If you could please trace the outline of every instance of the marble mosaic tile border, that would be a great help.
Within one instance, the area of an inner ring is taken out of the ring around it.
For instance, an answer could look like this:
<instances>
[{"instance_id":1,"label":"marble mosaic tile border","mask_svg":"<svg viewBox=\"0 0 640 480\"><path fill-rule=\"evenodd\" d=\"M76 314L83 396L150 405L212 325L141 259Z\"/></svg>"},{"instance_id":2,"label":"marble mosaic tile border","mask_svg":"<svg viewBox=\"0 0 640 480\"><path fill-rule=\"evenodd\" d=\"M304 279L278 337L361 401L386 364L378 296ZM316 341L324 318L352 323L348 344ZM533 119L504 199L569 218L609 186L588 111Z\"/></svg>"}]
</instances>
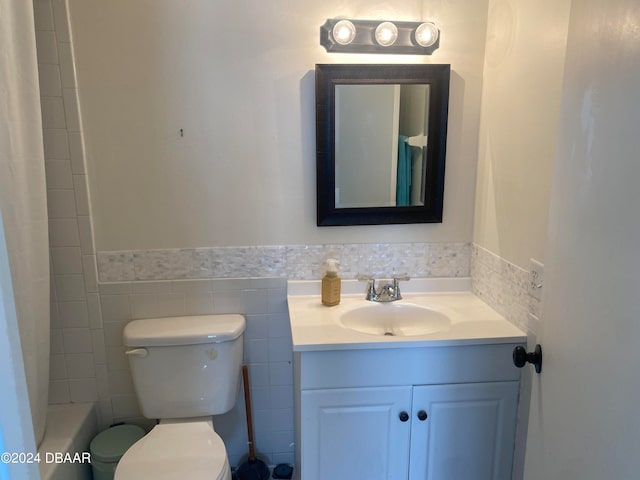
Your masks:
<instances>
[{"instance_id":1,"label":"marble mosaic tile border","mask_svg":"<svg viewBox=\"0 0 640 480\"><path fill-rule=\"evenodd\" d=\"M179 279L222 278L284 278L300 280L319 279L322 275L324 262L328 257L340 260L340 269L342 278L355 278L359 272L381 276L405 272L414 278L441 277L469 277L471 246L467 243L385 243L381 244L343 244L229 247L98 252L97 258L99 282L110 282Z\"/></svg>"},{"instance_id":2,"label":"marble mosaic tile border","mask_svg":"<svg viewBox=\"0 0 640 480\"><path fill-rule=\"evenodd\" d=\"M529 317L530 313L539 318L540 314L541 302L528 294L527 288L528 276L528 271L521 268L507 261L484 248L476 244L471 244L471 260L470 264L472 283L472 292L504 317L526 332L536 334L538 329L537 322Z\"/></svg>"}]
</instances>

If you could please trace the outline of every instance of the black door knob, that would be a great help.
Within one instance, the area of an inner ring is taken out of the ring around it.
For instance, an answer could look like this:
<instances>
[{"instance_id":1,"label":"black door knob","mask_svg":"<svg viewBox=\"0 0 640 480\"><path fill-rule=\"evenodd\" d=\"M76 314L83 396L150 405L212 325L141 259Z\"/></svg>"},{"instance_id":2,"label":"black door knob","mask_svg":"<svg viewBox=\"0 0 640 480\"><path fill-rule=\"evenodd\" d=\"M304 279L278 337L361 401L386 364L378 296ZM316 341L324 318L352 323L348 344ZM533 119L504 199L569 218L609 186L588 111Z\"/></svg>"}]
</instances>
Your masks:
<instances>
[{"instance_id":1,"label":"black door knob","mask_svg":"<svg viewBox=\"0 0 640 480\"><path fill-rule=\"evenodd\" d=\"M417 414L418 419L421 421L423 421L427 419L428 417L427 412L423 410L420 410Z\"/></svg>"},{"instance_id":2,"label":"black door knob","mask_svg":"<svg viewBox=\"0 0 640 480\"><path fill-rule=\"evenodd\" d=\"M513 362L516 367L521 368L527 363L533 364L537 373L540 373L541 369L542 359L542 354L541 347L539 344L535 346L534 352L527 353L523 346L519 346L515 347L513 351Z\"/></svg>"},{"instance_id":3,"label":"black door knob","mask_svg":"<svg viewBox=\"0 0 640 480\"><path fill-rule=\"evenodd\" d=\"M409 415L406 411L402 411L399 415L399 418L401 422L405 422L408 421L409 417Z\"/></svg>"}]
</instances>

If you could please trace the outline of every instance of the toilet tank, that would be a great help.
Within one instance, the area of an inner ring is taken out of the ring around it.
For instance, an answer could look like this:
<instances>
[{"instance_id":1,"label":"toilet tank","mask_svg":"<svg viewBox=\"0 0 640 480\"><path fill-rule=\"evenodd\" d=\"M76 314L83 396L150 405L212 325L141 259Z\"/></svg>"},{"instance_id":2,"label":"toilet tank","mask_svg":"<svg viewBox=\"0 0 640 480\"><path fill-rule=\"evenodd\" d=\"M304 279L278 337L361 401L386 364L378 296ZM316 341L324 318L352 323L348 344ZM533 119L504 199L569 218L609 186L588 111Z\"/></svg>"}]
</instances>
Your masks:
<instances>
[{"instance_id":1,"label":"toilet tank","mask_svg":"<svg viewBox=\"0 0 640 480\"><path fill-rule=\"evenodd\" d=\"M125 326L123 335L135 390L144 416L158 419L195 417L222 414L232 409L236 401L241 380L241 365L243 357L243 334L246 322L242 315L227 314L157 318L132 321Z\"/></svg>"}]
</instances>

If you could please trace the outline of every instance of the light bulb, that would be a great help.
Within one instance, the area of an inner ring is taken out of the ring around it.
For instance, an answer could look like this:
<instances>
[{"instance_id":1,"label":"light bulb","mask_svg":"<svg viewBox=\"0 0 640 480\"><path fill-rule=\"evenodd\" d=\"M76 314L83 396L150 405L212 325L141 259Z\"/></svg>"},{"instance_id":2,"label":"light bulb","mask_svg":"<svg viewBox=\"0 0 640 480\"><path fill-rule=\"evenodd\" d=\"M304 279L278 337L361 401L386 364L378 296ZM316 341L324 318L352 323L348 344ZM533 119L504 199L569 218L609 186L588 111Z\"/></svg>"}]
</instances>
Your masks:
<instances>
[{"instance_id":1,"label":"light bulb","mask_svg":"<svg viewBox=\"0 0 640 480\"><path fill-rule=\"evenodd\" d=\"M351 21L347 20L339 20L334 26L332 32L333 37L336 42L342 45L347 45L351 43L355 37L356 33L356 29L354 25Z\"/></svg>"},{"instance_id":2,"label":"light bulb","mask_svg":"<svg viewBox=\"0 0 640 480\"><path fill-rule=\"evenodd\" d=\"M434 23L426 22L418 26L415 32L415 40L417 44L423 47L430 47L437 41L439 33L437 28Z\"/></svg>"},{"instance_id":3,"label":"light bulb","mask_svg":"<svg viewBox=\"0 0 640 480\"><path fill-rule=\"evenodd\" d=\"M394 44L397 38L398 34L398 30L396 26L391 22L384 22L379 24L375 31L375 38L378 44L382 46L390 46Z\"/></svg>"}]
</instances>

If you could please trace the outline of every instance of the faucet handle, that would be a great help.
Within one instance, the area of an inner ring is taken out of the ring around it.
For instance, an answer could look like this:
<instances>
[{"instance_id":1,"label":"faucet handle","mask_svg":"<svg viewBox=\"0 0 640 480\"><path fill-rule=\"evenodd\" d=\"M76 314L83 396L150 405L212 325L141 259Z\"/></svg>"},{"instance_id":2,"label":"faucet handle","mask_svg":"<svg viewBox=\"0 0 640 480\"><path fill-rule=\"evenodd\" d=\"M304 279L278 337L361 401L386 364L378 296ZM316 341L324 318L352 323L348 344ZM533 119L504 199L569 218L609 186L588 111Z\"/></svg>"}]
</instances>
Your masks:
<instances>
[{"instance_id":1,"label":"faucet handle","mask_svg":"<svg viewBox=\"0 0 640 480\"><path fill-rule=\"evenodd\" d=\"M395 299L398 300L402 299L399 284L400 281L406 281L410 280L410 277L405 273L402 274L392 275L393 283L393 290Z\"/></svg>"},{"instance_id":2,"label":"faucet handle","mask_svg":"<svg viewBox=\"0 0 640 480\"><path fill-rule=\"evenodd\" d=\"M356 277L358 281L367 281L367 287L365 291L365 300L373 300L376 296L375 282L375 278L371 275L356 274L358 275Z\"/></svg>"},{"instance_id":3,"label":"faucet handle","mask_svg":"<svg viewBox=\"0 0 640 480\"><path fill-rule=\"evenodd\" d=\"M403 273L399 274L394 274L392 277L393 281L397 284L398 281L408 281L411 279L410 278L407 273Z\"/></svg>"}]
</instances>

